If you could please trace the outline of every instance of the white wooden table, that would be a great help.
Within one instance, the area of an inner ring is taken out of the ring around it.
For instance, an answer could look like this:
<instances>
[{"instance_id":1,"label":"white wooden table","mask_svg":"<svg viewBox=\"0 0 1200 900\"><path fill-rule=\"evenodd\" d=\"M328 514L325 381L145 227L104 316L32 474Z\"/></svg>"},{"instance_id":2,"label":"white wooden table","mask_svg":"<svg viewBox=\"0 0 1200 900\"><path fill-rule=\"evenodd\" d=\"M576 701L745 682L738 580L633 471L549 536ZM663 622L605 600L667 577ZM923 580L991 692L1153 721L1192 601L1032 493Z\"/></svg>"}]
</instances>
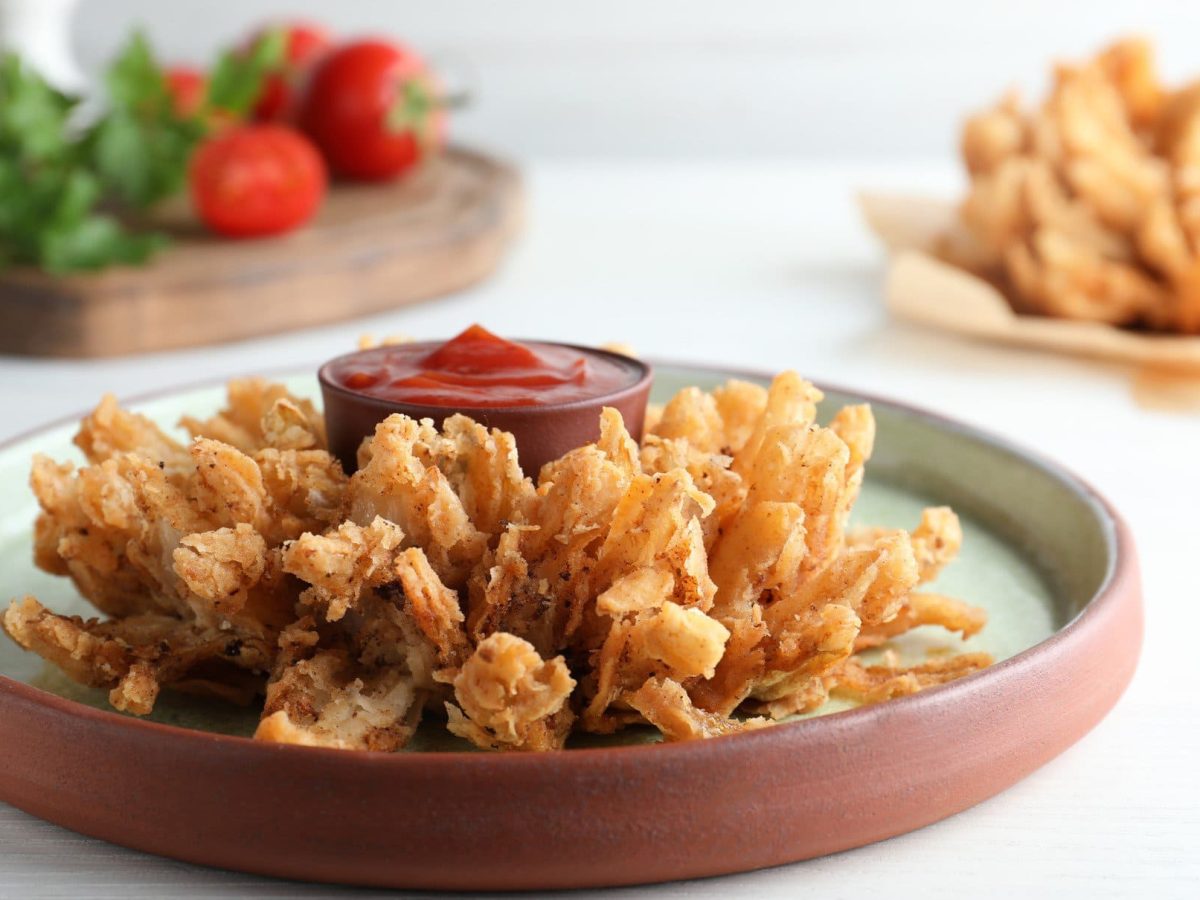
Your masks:
<instances>
[{"instance_id":1,"label":"white wooden table","mask_svg":"<svg viewBox=\"0 0 1200 900\"><path fill-rule=\"evenodd\" d=\"M89 405L106 389L123 395L203 378L316 362L346 348L363 332L445 336L476 319L505 334L596 341L626 339L647 355L773 369L794 366L808 376L914 401L1006 435L1066 463L1108 495L1129 519L1141 547L1147 599L1147 632L1142 664L1128 693L1111 715L1077 746L1008 792L947 821L903 837L826 859L742 876L655 887L656 896L954 897L1069 896L1200 897L1200 693L1195 689L1197 636L1200 632L1200 416L1143 412L1132 402L1127 369L970 344L887 321L880 304L881 255L858 221L851 194L857 186L953 189L957 181L950 165L892 167L791 165L782 163L606 164L575 162L530 166L531 226L509 266L490 283L453 299L334 328L218 348L104 362L0 360L0 433L11 434ZM343 892L210 870L122 850L0 807L0 897L333 896Z\"/></svg>"}]
</instances>

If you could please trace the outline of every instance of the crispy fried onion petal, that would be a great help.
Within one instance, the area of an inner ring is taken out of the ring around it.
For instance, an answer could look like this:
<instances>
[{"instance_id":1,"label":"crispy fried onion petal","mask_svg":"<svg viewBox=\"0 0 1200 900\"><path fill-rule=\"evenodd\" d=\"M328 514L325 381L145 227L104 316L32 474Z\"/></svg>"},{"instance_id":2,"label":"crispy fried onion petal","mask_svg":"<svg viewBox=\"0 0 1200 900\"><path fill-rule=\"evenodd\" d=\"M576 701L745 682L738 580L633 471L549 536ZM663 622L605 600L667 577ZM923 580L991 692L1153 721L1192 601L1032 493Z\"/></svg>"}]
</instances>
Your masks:
<instances>
[{"instance_id":1,"label":"crispy fried onion petal","mask_svg":"<svg viewBox=\"0 0 1200 900\"><path fill-rule=\"evenodd\" d=\"M449 731L482 748L497 750L548 750L562 748L574 717L566 701L576 684L561 656L545 661L528 642L504 632L497 632L482 640L453 680L455 703L446 703Z\"/></svg>"},{"instance_id":2,"label":"crispy fried onion petal","mask_svg":"<svg viewBox=\"0 0 1200 900\"><path fill-rule=\"evenodd\" d=\"M309 402L258 379L231 383L225 408L207 419L185 418L194 440L185 445L108 397L83 421L77 441L88 462L79 468L36 457L30 480L41 511L35 527L35 561L45 571L68 577L106 619L58 616L29 597L14 602L2 619L6 633L83 684L106 689L115 708L146 715L162 689L200 692L246 703L265 695L257 739L350 750L400 751L424 719L481 749L560 750L573 730L604 734L635 725L656 727L669 742L732 734L819 709L830 697L867 704L945 683L989 664L986 654L936 655L901 666L893 641L915 628L934 626L969 639L987 623L985 611L938 592L936 580L963 545L963 525L947 507L929 508L911 529L849 527L875 441L875 421L867 405L847 406L819 425L820 390L790 371L765 386L734 380L714 390L684 389L651 416L640 445L613 408L601 412L597 439L547 464L533 481L520 470L514 438L458 414L442 424L390 415L359 448L359 470L349 479L327 451L323 422ZM1033 136L1004 109L974 130L971 153L980 174L997 175ZM1123 83L1127 103L1142 103L1135 79ZM1092 227L1064 208L1061 221Z\"/></svg>"},{"instance_id":3,"label":"crispy fried onion petal","mask_svg":"<svg viewBox=\"0 0 1200 900\"><path fill-rule=\"evenodd\" d=\"M1004 289L1018 312L1193 334L1200 332L1200 180L1196 176L1200 150L1200 89L1194 84L1171 91L1160 82L1148 43L1127 38L1082 64L1057 64L1046 100L1026 108L1013 93L965 121L960 149L971 181L955 226L942 237L938 250L947 261L978 273Z\"/></svg>"}]
</instances>

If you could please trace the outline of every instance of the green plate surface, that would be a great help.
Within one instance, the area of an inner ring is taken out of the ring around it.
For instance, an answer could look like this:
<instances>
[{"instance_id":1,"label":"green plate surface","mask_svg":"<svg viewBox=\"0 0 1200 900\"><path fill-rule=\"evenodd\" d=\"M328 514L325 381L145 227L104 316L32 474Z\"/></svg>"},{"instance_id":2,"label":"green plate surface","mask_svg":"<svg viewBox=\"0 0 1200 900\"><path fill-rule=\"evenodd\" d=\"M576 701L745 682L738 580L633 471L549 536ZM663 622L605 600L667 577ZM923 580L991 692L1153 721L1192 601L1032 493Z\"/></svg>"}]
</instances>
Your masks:
<instances>
[{"instance_id":1,"label":"green plate surface","mask_svg":"<svg viewBox=\"0 0 1200 900\"><path fill-rule=\"evenodd\" d=\"M1027 457L943 421L884 402L874 402L879 437L853 523L912 528L926 505L953 505L964 523L963 553L929 589L959 597L988 610L989 623L981 634L965 642L936 628L919 628L890 645L906 660L918 661L930 653L985 650L1001 661L1049 637L1079 611L1102 583L1110 564L1106 539L1088 502ZM32 593L54 611L90 616L95 613L66 580L40 572L32 563L31 526L37 506L27 483L30 457L41 452L57 460L83 461L71 440L77 425L70 422L15 441L0 451L0 560L9 597ZM150 718L160 722L231 734L251 735L258 711L166 693ZM95 707L108 709L105 692L77 686L35 656L0 637L0 673ZM172 428L182 414L205 415L222 405L223 386L185 389L129 406ZM660 402L689 383L708 389L732 376L717 370L658 365L653 399ZM439 723L425 724L408 749L466 749L466 744L450 737ZM576 746L652 741L657 735L649 729L629 729L616 737L578 739ZM821 413L826 418L841 406L863 400L854 394L829 391ZM316 378L308 375L283 378L296 393L318 397ZM816 714L834 712L846 706L833 701Z\"/></svg>"}]
</instances>

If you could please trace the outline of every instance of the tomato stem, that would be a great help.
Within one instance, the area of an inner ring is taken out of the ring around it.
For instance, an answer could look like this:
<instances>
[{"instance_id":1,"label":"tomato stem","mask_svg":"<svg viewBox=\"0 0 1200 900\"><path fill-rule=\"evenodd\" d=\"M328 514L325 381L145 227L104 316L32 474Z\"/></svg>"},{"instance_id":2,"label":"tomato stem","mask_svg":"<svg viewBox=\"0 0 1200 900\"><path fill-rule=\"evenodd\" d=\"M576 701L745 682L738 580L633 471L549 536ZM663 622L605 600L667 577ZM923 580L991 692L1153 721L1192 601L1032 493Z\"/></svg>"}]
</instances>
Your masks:
<instances>
[{"instance_id":1,"label":"tomato stem","mask_svg":"<svg viewBox=\"0 0 1200 900\"><path fill-rule=\"evenodd\" d=\"M434 94L424 82L414 79L404 83L396 100L386 115L385 126L393 135L411 131L422 144L431 143L434 137L430 132L431 116L437 110L447 110L465 108L471 101L471 95L467 90L441 96Z\"/></svg>"},{"instance_id":2,"label":"tomato stem","mask_svg":"<svg viewBox=\"0 0 1200 900\"><path fill-rule=\"evenodd\" d=\"M385 123L388 130L395 134L412 131L419 135L423 131L432 105L432 96L425 86L416 80L409 80L402 85L395 101L387 113Z\"/></svg>"}]
</instances>

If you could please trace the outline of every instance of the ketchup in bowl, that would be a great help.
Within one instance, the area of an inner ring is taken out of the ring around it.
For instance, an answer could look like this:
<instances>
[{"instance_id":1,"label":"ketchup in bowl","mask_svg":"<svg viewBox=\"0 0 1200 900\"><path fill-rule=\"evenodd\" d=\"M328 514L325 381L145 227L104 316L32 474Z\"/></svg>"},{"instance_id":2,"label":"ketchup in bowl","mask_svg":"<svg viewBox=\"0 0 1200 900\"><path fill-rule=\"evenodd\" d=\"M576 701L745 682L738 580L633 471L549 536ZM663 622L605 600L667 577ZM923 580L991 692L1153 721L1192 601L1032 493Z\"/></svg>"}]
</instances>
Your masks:
<instances>
[{"instance_id":1,"label":"ketchup in bowl","mask_svg":"<svg viewBox=\"0 0 1200 900\"><path fill-rule=\"evenodd\" d=\"M366 396L403 403L471 409L486 407L502 408L570 403L608 394L635 381L638 373L605 357L565 345L549 344L524 344L505 339L476 324L431 351L429 344L415 343L379 347L337 359L327 367L327 376L335 383Z\"/></svg>"},{"instance_id":2,"label":"ketchup in bowl","mask_svg":"<svg viewBox=\"0 0 1200 900\"><path fill-rule=\"evenodd\" d=\"M513 433L524 472L535 477L543 464L598 438L601 408L609 406L619 410L631 435L639 441L652 377L651 367L635 359L602 350L549 342L517 342L500 337L475 324L448 341L388 345L355 352L331 360L319 369L330 448L349 473L357 468L357 451L364 438L372 434L376 425L393 412L433 420L439 425L450 416L461 412L482 424Z\"/></svg>"}]
</instances>

